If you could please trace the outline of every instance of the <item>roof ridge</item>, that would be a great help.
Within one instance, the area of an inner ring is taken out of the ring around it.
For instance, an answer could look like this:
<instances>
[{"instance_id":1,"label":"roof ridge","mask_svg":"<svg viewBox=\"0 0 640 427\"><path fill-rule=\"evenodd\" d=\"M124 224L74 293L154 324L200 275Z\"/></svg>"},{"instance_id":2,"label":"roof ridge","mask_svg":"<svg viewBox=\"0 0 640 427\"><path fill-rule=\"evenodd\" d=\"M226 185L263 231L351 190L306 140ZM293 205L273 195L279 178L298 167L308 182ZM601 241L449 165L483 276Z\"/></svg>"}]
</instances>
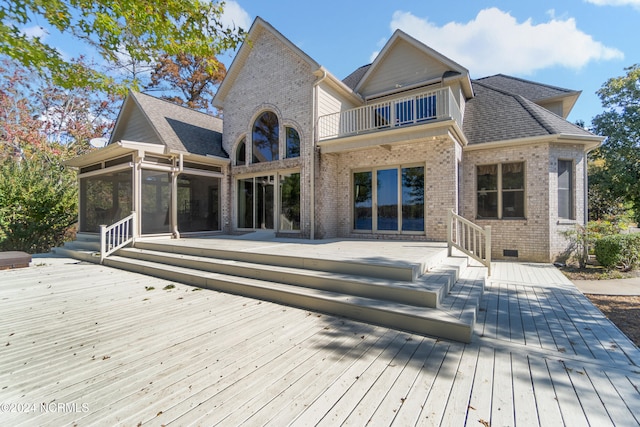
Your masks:
<instances>
[{"instance_id":1,"label":"roof ridge","mask_svg":"<svg viewBox=\"0 0 640 427\"><path fill-rule=\"evenodd\" d=\"M529 84L546 87L552 89L561 91L567 93L575 93L580 91L572 89L564 88L557 86L539 82L518 77L507 75L502 73L498 73L490 76L486 76L475 80L483 80L495 77L501 77Z\"/></svg>"},{"instance_id":2,"label":"roof ridge","mask_svg":"<svg viewBox=\"0 0 640 427\"><path fill-rule=\"evenodd\" d=\"M195 113L207 116L207 117L216 119L221 120L220 118L208 113L203 112L199 110L189 107L177 104L166 99L158 97L142 92L131 90L129 91L135 96L142 95L148 98L150 98L156 101L166 103L173 107L181 108L186 110L191 113Z\"/></svg>"}]
</instances>

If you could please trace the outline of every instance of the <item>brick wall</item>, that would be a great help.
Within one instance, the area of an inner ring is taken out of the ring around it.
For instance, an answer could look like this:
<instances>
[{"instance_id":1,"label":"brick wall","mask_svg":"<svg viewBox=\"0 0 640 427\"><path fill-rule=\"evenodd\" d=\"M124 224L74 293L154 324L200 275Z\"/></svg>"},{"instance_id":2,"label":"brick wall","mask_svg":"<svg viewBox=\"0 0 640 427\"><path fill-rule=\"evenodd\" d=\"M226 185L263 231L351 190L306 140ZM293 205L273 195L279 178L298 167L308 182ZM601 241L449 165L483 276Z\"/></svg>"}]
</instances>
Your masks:
<instances>
[{"instance_id":1,"label":"brick wall","mask_svg":"<svg viewBox=\"0 0 640 427\"><path fill-rule=\"evenodd\" d=\"M425 140L402 145L393 145L390 149L379 147L338 154L322 154L320 162L320 178L317 190L317 220L321 238L334 237L376 237L369 233L353 233L352 228L352 176L354 171L385 166L400 166L421 165L425 167L425 211L426 235L419 236L407 234L396 234L395 237L446 241L446 221L448 211L456 206L457 194L457 180L456 167L462 152L451 139ZM393 238L394 234L385 233L383 238Z\"/></svg>"},{"instance_id":2,"label":"brick wall","mask_svg":"<svg viewBox=\"0 0 640 427\"><path fill-rule=\"evenodd\" d=\"M283 159L273 162L244 166L232 166L230 184L233 188L237 175L291 169L300 169L301 177L301 195L302 215L301 222L302 236L308 237L310 228L310 157L313 138L312 129L313 84L316 79L309 65L268 31L259 31L251 42L251 50L224 102L223 146L233 159L235 158L235 146L242 136L247 136L247 156L250 160L250 135L253 122L263 111L270 110L277 114L279 120L281 145L283 147L286 134L284 126L292 126L300 133L301 157L297 159ZM233 227L235 223L236 207L232 195L236 189L229 192L226 202L231 208L225 221Z\"/></svg>"},{"instance_id":3,"label":"brick wall","mask_svg":"<svg viewBox=\"0 0 640 427\"><path fill-rule=\"evenodd\" d=\"M492 258L497 259L514 259L504 256L503 250L518 250L518 259L532 261L547 262L555 260L559 254L566 250L568 243L560 232L575 226L575 223L583 223L584 213L584 183L583 179L584 155L581 145L551 145L547 143L536 144L481 150L465 151L463 157L463 216L481 226L491 225L492 229ZM512 219L492 220L476 219L476 169L477 165L521 161L525 163L525 211L526 219ZM558 220L557 188L557 159L574 160L575 221Z\"/></svg>"}]
</instances>

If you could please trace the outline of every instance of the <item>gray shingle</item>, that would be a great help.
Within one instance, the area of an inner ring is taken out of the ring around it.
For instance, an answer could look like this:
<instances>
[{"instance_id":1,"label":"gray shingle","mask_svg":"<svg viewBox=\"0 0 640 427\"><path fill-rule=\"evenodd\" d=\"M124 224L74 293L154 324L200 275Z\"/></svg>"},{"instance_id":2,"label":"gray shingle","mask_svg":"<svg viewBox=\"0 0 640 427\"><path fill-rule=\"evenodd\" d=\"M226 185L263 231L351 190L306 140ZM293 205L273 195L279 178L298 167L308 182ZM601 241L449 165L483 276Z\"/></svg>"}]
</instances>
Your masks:
<instances>
[{"instance_id":1,"label":"gray shingle","mask_svg":"<svg viewBox=\"0 0 640 427\"><path fill-rule=\"evenodd\" d=\"M218 118L144 94L136 92L131 92L137 103L145 114L163 142L169 149L187 152L200 155L211 155L225 158L229 157L222 147L222 120Z\"/></svg>"},{"instance_id":2,"label":"gray shingle","mask_svg":"<svg viewBox=\"0 0 640 427\"><path fill-rule=\"evenodd\" d=\"M584 136L592 136L591 133L567 121L523 96L498 89L484 83L484 79L472 81L475 97L467 102L465 112L463 130L470 144L475 144L557 134L566 134Z\"/></svg>"},{"instance_id":3,"label":"gray shingle","mask_svg":"<svg viewBox=\"0 0 640 427\"><path fill-rule=\"evenodd\" d=\"M514 77L501 74L477 79L476 82L501 90L514 94L520 95L530 100L536 102L565 95L576 93L577 91L534 82Z\"/></svg>"}]
</instances>

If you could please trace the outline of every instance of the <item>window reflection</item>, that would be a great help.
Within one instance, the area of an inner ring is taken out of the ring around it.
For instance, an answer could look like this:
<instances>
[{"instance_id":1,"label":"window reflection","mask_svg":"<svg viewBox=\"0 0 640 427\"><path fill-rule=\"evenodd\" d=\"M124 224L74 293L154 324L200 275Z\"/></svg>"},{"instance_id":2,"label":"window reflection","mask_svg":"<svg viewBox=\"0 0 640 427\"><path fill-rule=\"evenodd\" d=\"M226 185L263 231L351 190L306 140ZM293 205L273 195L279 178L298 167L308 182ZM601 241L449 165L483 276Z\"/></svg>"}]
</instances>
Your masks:
<instances>
[{"instance_id":1,"label":"window reflection","mask_svg":"<svg viewBox=\"0 0 640 427\"><path fill-rule=\"evenodd\" d=\"M275 161L279 159L279 126L278 119L275 113L267 111L258 117L254 124L252 134L252 147L253 151L252 162L255 163Z\"/></svg>"}]
</instances>

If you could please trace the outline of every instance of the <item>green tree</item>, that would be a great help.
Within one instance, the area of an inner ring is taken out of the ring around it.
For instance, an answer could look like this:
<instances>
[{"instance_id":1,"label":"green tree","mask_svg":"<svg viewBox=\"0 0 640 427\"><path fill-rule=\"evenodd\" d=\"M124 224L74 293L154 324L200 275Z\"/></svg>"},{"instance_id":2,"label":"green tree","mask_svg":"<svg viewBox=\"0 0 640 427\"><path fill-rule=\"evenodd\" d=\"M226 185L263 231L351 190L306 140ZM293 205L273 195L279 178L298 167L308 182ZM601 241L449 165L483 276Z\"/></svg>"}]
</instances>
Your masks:
<instances>
[{"instance_id":1,"label":"green tree","mask_svg":"<svg viewBox=\"0 0 640 427\"><path fill-rule=\"evenodd\" d=\"M66 88L76 87L113 88L114 81L105 74L85 64L67 60L62 53L39 37L31 37L25 34L24 28L35 24L44 23L89 45L107 63L117 63L122 53L133 60L150 62L164 54L174 55L184 52L203 57L235 47L243 40L244 30L222 26L221 19L224 3L213 0L167 0L160 2L149 0L50 0L9 0L0 4L0 52L25 66L43 73L50 77L56 85Z\"/></svg>"},{"instance_id":2,"label":"green tree","mask_svg":"<svg viewBox=\"0 0 640 427\"><path fill-rule=\"evenodd\" d=\"M594 118L592 122L594 132L607 137L601 146L592 153L592 161L599 160L598 166L590 177L590 186L597 189L599 194L609 198L611 204L619 203L620 198L632 206L635 220L640 222L640 157L640 65L636 64L625 69L626 75L609 79L598 92L605 111Z\"/></svg>"},{"instance_id":3,"label":"green tree","mask_svg":"<svg viewBox=\"0 0 640 427\"><path fill-rule=\"evenodd\" d=\"M63 242L77 219L77 188L75 174L63 166L64 160L89 150L88 139L98 136L104 136L112 126L112 107L108 101L94 99L90 91L83 89L64 90L41 82L30 72L7 62L0 62L0 250L23 250L31 253L47 251Z\"/></svg>"}]
</instances>

